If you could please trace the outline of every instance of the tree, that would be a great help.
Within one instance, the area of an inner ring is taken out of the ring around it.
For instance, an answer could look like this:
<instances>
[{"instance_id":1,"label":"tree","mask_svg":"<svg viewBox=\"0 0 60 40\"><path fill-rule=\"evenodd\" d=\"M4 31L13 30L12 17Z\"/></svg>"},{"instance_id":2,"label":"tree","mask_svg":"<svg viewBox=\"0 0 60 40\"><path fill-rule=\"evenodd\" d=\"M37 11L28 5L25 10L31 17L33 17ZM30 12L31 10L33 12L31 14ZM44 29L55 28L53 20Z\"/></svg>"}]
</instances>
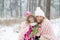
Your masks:
<instances>
[{"instance_id":1,"label":"tree","mask_svg":"<svg viewBox=\"0 0 60 40\"><path fill-rule=\"evenodd\" d=\"M51 0L46 0L46 16L49 20L50 18L50 8Z\"/></svg>"}]
</instances>

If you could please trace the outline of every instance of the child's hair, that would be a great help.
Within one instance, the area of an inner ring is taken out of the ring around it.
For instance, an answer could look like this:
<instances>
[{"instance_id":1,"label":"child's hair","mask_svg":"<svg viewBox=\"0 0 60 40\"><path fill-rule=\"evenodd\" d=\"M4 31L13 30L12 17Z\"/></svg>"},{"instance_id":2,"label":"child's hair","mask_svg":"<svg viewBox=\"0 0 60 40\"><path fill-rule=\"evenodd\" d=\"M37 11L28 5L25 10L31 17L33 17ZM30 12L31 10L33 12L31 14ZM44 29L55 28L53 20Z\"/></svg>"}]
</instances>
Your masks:
<instances>
[{"instance_id":1,"label":"child's hair","mask_svg":"<svg viewBox=\"0 0 60 40\"><path fill-rule=\"evenodd\" d=\"M29 22L30 24L29 18L32 17L33 17L35 23L36 21L36 19L34 15L29 15L26 20L28 24Z\"/></svg>"}]
</instances>

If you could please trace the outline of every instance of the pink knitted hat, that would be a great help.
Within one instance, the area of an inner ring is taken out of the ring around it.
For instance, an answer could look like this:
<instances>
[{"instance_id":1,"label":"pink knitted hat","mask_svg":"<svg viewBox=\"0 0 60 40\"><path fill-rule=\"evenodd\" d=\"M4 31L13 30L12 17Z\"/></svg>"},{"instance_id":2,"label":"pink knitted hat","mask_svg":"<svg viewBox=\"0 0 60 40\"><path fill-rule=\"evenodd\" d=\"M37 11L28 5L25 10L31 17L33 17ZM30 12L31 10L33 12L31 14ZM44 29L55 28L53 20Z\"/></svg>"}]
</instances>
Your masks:
<instances>
[{"instance_id":1,"label":"pink knitted hat","mask_svg":"<svg viewBox=\"0 0 60 40\"><path fill-rule=\"evenodd\" d=\"M27 16L31 15L31 12L27 11L25 14L25 16Z\"/></svg>"}]
</instances>

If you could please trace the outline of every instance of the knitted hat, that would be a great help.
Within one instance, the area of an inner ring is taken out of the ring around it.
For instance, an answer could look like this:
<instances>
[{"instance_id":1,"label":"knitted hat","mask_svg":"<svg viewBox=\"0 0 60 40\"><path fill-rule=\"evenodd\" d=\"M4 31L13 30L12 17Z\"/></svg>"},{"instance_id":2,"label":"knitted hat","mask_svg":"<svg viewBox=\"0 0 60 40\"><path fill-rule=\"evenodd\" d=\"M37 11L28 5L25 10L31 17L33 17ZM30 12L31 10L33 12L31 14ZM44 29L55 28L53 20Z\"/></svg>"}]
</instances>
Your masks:
<instances>
[{"instance_id":1,"label":"knitted hat","mask_svg":"<svg viewBox=\"0 0 60 40\"><path fill-rule=\"evenodd\" d=\"M43 11L42 11L40 7L37 7L35 12L35 16L41 16L45 17L45 15Z\"/></svg>"},{"instance_id":2,"label":"knitted hat","mask_svg":"<svg viewBox=\"0 0 60 40\"><path fill-rule=\"evenodd\" d=\"M31 15L31 12L27 11L25 14L25 16L27 16Z\"/></svg>"}]
</instances>

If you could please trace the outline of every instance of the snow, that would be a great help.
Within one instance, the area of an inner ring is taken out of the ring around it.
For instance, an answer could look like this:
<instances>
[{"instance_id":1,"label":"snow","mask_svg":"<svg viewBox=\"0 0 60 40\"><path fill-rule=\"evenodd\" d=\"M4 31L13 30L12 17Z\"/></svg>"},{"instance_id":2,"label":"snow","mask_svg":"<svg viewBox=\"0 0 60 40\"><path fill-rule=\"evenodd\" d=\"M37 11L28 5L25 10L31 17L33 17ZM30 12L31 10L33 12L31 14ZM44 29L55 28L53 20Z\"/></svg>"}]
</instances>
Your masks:
<instances>
[{"instance_id":1,"label":"snow","mask_svg":"<svg viewBox=\"0 0 60 40\"><path fill-rule=\"evenodd\" d=\"M0 35L0 40L19 40L19 36L20 34L16 32L17 25L16 27L16 25L12 26L7 26L9 27L5 26L4 27L1 25L0 27L1 27L3 28L0 28Z\"/></svg>"},{"instance_id":2,"label":"snow","mask_svg":"<svg viewBox=\"0 0 60 40\"><path fill-rule=\"evenodd\" d=\"M60 18L56 19L49 20L52 22L53 26L52 28L53 28L55 34L58 39L59 40L60 40Z\"/></svg>"},{"instance_id":3,"label":"snow","mask_svg":"<svg viewBox=\"0 0 60 40\"><path fill-rule=\"evenodd\" d=\"M17 29L20 28L20 24L16 24L14 25L8 26L4 25L0 25L0 40L19 40L20 32L21 31ZM60 18L58 19L53 19L49 21L51 21L53 25L53 29L55 34L59 40L60 40L60 28L59 30L60 26L59 28L60 24ZM17 31L18 31L18 32L17 33Z\"/></svg>"}]
</instances>

